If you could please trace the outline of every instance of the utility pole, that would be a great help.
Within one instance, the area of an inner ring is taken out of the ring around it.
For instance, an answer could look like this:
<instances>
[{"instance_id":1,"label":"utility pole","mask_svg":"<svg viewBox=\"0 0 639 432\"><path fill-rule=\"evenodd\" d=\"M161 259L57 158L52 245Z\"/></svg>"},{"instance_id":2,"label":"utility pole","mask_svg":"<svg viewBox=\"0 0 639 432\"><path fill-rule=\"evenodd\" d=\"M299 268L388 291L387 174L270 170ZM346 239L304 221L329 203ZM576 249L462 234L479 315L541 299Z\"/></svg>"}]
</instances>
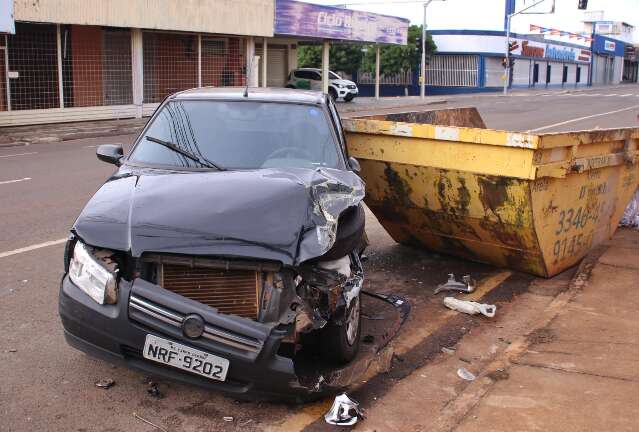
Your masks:
<instances>
[{"instance_id":1,"label":"utility pole","mask_svg":"<svg viewBox=\"0 0 639 432\"><path fill-rule=\"evenodd\" d=\"M427 24L426 13L428 5L433 1L446 1L444 0L427 0L423 5L424 11L423 15L423 19L421 47L421 71L420 75L421 79L420 88L420 95L422 99L425 98L425 88L426 54L425 52L426 46Z\"/></svg>"},{"instance_id":2,"label":"utility pole","mask_svg":"<svg viewBox=\"0 0 639 432\"><path fill-rule=\"evenodd\" d=\"M524 12L548 0L540 0L516 12L507 15L506 27L505 53L505 57L506 61L505 64L506 68L505 75L503 90L503 94L507 95L510 82L510 37L511 19L515 16ZM554 5L552 10L554 11ZM554 4L554 0L553 1L553 6Z\"/></svg>"}]
</instances>

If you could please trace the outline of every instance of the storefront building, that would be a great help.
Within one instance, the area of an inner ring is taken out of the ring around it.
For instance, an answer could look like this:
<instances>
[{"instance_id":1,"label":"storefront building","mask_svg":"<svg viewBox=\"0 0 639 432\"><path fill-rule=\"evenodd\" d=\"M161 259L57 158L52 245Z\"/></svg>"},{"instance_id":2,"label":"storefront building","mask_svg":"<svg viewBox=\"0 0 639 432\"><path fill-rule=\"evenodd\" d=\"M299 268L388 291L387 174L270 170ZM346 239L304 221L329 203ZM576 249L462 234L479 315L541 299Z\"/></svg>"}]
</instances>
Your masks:
<instances>
[{"instance_id":1,"label":"storefront building","mask_svg":"<svg viewBox=\"0 0 639 432\"><path fill-rule=\"evenodd\" d=\"M0 126L71 121L138 117L150 114L167 95L184 89L201 86L233 86L246 84L248 60L253 58L254 37L273 37L274 0L246 0L239 2L220 2L213 0L183 3L158 0L54 0L38 3L27 0L14 0L15 33L0 37L0 49L5 55L0 61L0 77L4 74L4 88L0 87Z\"/></svg>"},{"instance_id":2,"label":"storefront building","mask_svg":"<svg viewBox=\"0 0 639 432\"><path fill-rule=\"evenodd\" d=\"M625 43L619 40L596 34L593 43L593 56L591 81L593 85L610 85L619 84L622 80L624 65Z\"/></svg>"},{"instance_id":3,"label":"storefront building","mask_svg":"<svg viewBox=\"0 0 639 432\"><path fill-rule=\"evenodd\" d=\"M437 53L431 60L426 72L426 81L431 94L466 92L495 91L503 88L505 78L504 57L506 40L504 31L444 30L430 31L437 46ZM533 87L546 88L587 86L591 59L591 51L588 46L547 40L539 35L511 34L510 41L515 43L515 49L510 53L514 61L511 72L510 87Z\"/></svg>"},{"instance_id":4,"label":"storefront building","mask_svg":"<svg viewBox=\"0 0 639 432\"><path fill-rule=\"evenodd\" d=\"M622 82L627 83L635 83L639 82L639 44L635 45L627 44L625 48L624 61L624 66L623 71Z\"/></svg>"}]
</instances>

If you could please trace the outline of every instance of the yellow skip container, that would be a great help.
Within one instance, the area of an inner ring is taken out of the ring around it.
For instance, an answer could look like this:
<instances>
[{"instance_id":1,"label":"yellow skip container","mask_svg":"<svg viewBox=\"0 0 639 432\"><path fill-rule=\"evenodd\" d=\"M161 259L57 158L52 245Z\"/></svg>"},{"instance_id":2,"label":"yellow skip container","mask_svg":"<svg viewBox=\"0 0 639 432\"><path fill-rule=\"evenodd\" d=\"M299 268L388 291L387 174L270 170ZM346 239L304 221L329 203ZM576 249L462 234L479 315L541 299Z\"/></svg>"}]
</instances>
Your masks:
<instances>
[{"instance_id":1,"label":"yellow skip container","mask_svg":"<svg viewBox=\"0 0 639 432\"><path fill-rule=\"evenodd\" d=\"M630 128L542 134L518 133L486 129L475 107L344 119L349 153L360 161L363 178L366 182L366 203L395 241L534 274L550 277L577 263L590 250L613 235L626 206L639 183L639 128Z\"/></svg>"}]
</instances>

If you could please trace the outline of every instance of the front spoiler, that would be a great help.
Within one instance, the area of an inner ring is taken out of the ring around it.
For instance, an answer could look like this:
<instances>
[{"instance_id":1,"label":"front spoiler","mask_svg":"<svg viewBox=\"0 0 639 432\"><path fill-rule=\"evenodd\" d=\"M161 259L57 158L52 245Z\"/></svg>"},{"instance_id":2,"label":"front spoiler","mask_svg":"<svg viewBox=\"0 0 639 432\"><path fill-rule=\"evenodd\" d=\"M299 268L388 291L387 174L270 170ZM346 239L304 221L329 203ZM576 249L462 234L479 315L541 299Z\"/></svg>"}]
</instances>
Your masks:
<instances>
[{"instance_id":1,"label":"front spoiler","mask_svg":"<svg viewBox=\"0 0 639 432\"><path fill-rule=\"evenodd\" d=\"M356 358L348 364L340 366L323 364L311 355L293 360L278 354L279 345L286 332L273 326L265 333L263 323L217 313L212 309L148 283L136 284L121 280L118 305L99 305L64 276L62 280L59 301L59 311L67 341L71 346L97 358L142 371L147 374L177 381L207 389L226 393L238 398L298 402L308 401L343 389L358 381L374 363L389 363L384 366L375 366L380 370L390 366L391 351L382 351L397 333L408 315L410 307L406 300L394 295L377 295L364 292L362 309L368 318L362 319L362 345ZM208 314L214 314L218 325L233 328L233 322L253 329L253 335L264 332L262 348L256 353L233 352L234 348L208 342L188 340L170 328L164 328L151 321L142 324L130 319L129 300L131 293L151 298L156 303L170 304L172 308L202 313L207 322L214 319ZM230 364L226 382L215 381L144 359L141 354L148 333L177 341L228 359ZM163 301L162 296L167 296L170 302Z\"/></svg>"},{"instance_id":2,"label":"front spoiler","mask_svg":"<svg viewBox=\"0 0 639 432\"><path fill-rule=\"evenodd\" d=\"M128 314L129 298L132 292L138 293L137 284L121 280L119 287L119 300L117 305L99 305L76 286L66 276L62 278L59 300L59 312L67 341L71 346L88 354L111 362L140 370L146 373L238 396L246 395L258 399L305 400L313 390L301 386L295 373L292 359L276 354L285 332L273 326L265 333L263 324L246 319L218 314L214 310L155 286L156 291L169 297L171 306L178 309L187 309L195 313L215 314L223 320L240 321L241 326L255 326L251 335L263 334L261 350L257 353L244 353L235 348L202 340L190 340L173 330L149 322L141 323L133 321ZM207 379L197 375L146 360L142 356L145 338L149 333L200 349L228 359L230 363L226 381L222 382ZM208 309L203 312L197 308Z\"/></svg>"}]
</instances>

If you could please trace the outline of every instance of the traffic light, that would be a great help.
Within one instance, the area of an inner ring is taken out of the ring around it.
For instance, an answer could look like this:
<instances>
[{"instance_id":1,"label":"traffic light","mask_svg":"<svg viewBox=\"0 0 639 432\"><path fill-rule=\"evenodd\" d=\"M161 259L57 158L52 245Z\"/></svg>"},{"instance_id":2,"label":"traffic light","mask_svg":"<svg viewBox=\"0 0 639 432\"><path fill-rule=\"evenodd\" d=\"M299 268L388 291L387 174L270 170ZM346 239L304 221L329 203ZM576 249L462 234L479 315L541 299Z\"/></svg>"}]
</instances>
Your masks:
<instances>
[{"instance_id":1,"label":"traffic light","mask_svg":"<svg viewBox=\"0 0 639 432\"><path fill-rule=\"evenodd\" d=\"M505 69L507 67L508 63L508 59L505 57L503 57L502 60L502 67Z\"/></svg>"},{"instance_id":2,"label":"traffic light","mask_svg":"<svg viewBox=\"0 0 639 432\"><path fill-rule=\"evenodd\" d=\"M587 8L587 6L588 0L579 0L578 3L578 9L582 10L586 10Z\"/></svg>"},{"instance_id":3,"label":"traffic light","mask_svg":"<svg viewBox=\"0 0 639 432\"><path fill-rule=\"evenodd\" d=\"M419 36L415 38L415 40L416 48L417 52L421 54L422 46L422 40L421 36Z\"/></svg>"}]
</instances>

